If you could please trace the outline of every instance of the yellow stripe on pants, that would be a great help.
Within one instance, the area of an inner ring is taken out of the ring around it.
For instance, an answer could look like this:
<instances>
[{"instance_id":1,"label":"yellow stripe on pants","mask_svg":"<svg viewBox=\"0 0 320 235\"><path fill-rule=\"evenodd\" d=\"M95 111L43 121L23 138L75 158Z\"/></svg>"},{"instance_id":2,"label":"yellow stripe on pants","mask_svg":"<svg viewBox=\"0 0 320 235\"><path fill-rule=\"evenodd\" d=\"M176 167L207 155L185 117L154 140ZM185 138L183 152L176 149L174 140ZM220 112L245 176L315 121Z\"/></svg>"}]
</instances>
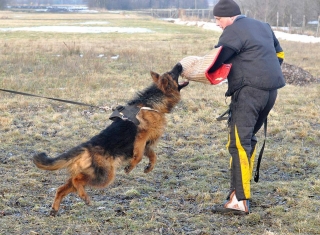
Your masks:
<instances>
[{"instance_id":1,"label":"yellow stripe on pants","mask_svg":"<svg viewBox=\"0 0 320 235\"><path fill-rule=\"evenodd\" d=\"M250 198L250 186L251 174L250 166L247 154L243 147L242 147L238 133L237 127L235 125L236 148L237 146L240 164L242 181L242 184L245 197L248 199Z\"/></svg>"}]
</instances>

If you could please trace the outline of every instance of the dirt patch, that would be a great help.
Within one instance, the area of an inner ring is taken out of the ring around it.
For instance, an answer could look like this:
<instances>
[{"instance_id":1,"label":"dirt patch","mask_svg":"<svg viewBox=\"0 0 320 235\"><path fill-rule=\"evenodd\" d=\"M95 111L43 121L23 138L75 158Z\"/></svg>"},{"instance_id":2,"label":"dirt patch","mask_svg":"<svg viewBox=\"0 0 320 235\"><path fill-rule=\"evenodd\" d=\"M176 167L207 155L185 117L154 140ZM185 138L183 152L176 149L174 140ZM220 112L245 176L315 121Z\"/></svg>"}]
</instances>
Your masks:
<instances>
[{"instance_id":1,"label":"dirt patch","mask_svg":"<svg viewBox=\"0 0 320 235\"><path fill-rule=\"evenodd\" d=\"M320 78L316 78L311 74L307 71L295 65L292 65L287 63L283 63L282 66L282 71L285 78L287 84L290 84L302 86L312 83L319 83Z\"/></svg>"}]
</instances>

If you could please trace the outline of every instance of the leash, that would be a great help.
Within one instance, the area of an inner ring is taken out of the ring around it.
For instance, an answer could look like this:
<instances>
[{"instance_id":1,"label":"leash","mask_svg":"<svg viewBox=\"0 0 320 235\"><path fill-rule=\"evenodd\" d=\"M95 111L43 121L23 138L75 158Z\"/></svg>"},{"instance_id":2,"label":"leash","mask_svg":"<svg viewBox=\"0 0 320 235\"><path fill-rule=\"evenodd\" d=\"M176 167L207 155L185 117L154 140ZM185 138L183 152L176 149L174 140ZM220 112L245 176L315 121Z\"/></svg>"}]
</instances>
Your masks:
<instances>
[{"instance_id":1,"label":"leash","mask_svg":"<svg viewBox=\"0 0 320 235\"><path fill-rule=\"evenodd\" d=\"M230 113L230 109L229 109L222 114L216 118L217 121L228 120L229 118ZM225 115L228 114L228 115L226 118Z\"/></svg>"},{"instance_id":2,"label":"leash","mask_svg":"<svg viewBox=\"0 0 320 235\"><path fill-rule=\"evenodd\" d=\"M61 102L73 104L84 106L88 106L89 107L102 109L106 110L110 110L113 108L107 106L103 107L87 104L79 102L67 100L64 99L54 98L44 96L36 95L28 93L16 91L11 90L3 89L0 88L0 91L16 94L21 95L35 97L47 99Z\"/></svg>"}]
</instances>

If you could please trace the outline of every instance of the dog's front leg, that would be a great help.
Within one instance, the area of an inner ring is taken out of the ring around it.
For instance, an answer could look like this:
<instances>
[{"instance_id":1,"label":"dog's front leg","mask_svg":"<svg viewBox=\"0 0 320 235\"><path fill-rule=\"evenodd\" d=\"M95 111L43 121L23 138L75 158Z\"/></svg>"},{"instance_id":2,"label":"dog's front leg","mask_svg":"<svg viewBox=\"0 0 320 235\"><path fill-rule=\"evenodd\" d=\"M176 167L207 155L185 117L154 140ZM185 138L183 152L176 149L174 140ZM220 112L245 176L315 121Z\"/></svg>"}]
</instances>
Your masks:
<instances>
[{"instance_id":1,"label":"dog's front leg","mask_svg":"<svg viewBox=\"0 0 320 235\"><path fill-rule=\"evenodd\" d=\"M145 150L145 154L147 158L148 156L149 161L148 165L145 167L144 172L144 173L148 173L153 170L154 167L156 163L157 159L157 157L155 153L152 148L147 145Z\"/></svg>"},{"instance_id":2,"label":"dog's front leg","mask_svg":"<svg viewBox=\"0 0 320 235\"><path fill-rule=\"evenodd\" d=\"M146 144L146 136L142 135L144 134L139 134L136 138L134 145L133 156L128 165L129 166L126 166L124 170L127 174L131 172L142 159L144 152L144 151Z\"/></svg>"}]
</instances>

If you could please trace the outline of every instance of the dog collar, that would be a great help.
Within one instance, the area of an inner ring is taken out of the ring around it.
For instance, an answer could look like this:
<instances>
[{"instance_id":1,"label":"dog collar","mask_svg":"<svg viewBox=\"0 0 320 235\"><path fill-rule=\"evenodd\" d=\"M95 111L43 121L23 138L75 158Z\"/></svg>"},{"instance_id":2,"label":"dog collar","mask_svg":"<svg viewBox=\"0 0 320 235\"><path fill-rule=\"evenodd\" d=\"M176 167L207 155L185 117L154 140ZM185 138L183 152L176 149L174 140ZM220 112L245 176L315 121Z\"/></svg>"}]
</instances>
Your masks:
<instances>
[{"instance_id":1,"label":"dog collar","mask_svg":"<svg viewBox=\"0 0 320 235\"><path fill-rule=\"evenodd\" d=\"M158 110L150 108L151 107L141 107L140 110L146 110L160 112Z\"/></svg>"}]
</instances>

